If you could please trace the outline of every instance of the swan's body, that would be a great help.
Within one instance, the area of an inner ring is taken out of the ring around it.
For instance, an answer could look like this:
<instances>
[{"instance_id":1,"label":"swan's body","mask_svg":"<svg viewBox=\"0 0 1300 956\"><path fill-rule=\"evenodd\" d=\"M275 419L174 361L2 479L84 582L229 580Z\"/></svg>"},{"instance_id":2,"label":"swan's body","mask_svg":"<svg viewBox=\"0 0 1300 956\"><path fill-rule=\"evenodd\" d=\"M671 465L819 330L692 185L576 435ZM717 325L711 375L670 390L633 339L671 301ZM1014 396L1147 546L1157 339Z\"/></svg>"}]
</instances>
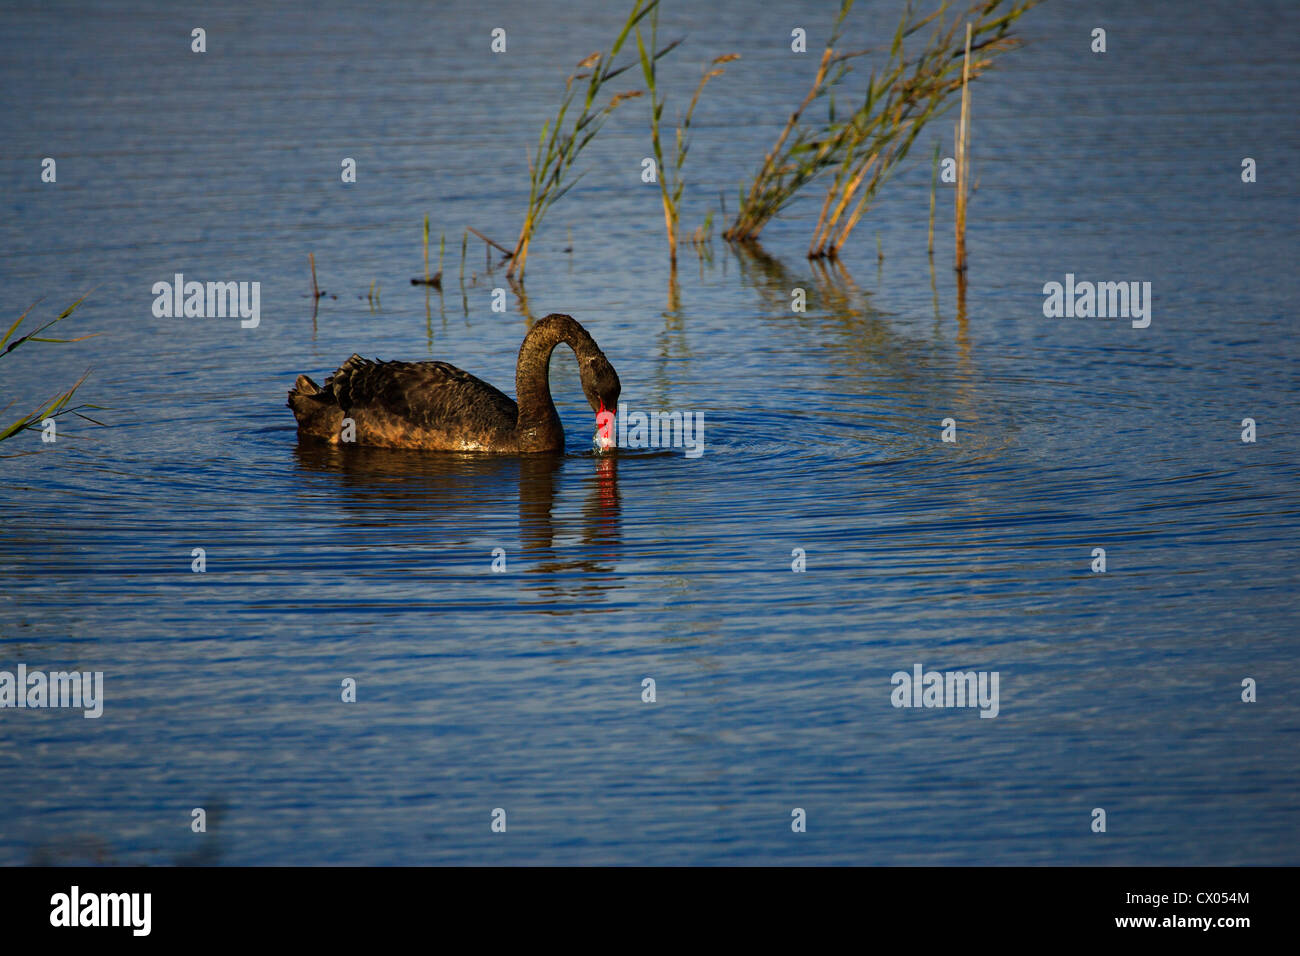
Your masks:
<instances>
[{"instance_id":1,"label":"swan's body","mask_svg":"<svg viewBox=\"0 0 1300 956\"><path fill-rule=\"evenodd\" d=\"M576 353L584 393L595 412L615 409L621 387L616 372L586 330L568 315L552 314L534 324L521 345L516 370L517 402L482 380L445 362L377 362L353 355L319 386L304 374L299 376L287 400L297 419L300 438L313 438L336 443L347 440L344 419L351 419L356 445L505 453L553 452L564 449L563 429L550 394L548 374L551 352L563 341Z\"/></svg>"}]
</instances>

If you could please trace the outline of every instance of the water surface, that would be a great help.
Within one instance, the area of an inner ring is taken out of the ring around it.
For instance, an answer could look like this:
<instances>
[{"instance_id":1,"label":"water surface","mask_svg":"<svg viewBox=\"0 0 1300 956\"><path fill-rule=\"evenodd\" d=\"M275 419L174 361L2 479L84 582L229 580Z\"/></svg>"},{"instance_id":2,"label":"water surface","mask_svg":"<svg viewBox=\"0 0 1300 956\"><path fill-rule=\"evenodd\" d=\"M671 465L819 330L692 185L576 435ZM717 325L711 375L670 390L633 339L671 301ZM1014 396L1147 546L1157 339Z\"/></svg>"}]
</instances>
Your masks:
<instances>
[{"instance_id":1,"label":"water surface","mask_svg":"<svg viewBox=\"0 0 1300 956\"><path fill-rule=\"evenodd\" d=\"M816 267L802 257L821 196L809 194L746 252L714 240L707 260L688 249L671 292L657 192L639 180L647 145L643 101L621 109L582 160L588 176L551 211L529 261L526 295L495 314L482 243L472 242L460 291L462 227L512 239L526 194L526 156L570 66L617 32L617 9L550 1L484 9L474 3L134 9L8 8L3 17L0 256L7 323L35 298L47 318L93 287L66 329L102 334L78 345L31 345L3 360L3 401L36 399L94 367L80 395L110 428L65 419L53 448L33 433L5 443L0 468L0 666L105 671L105 713L0 710L0 862L226 863L1297 863L1297 464L1295 302L1296 8L1284 3L1155 13L1120 4L1048 3L1023 21L1030 44L975 87L969 282L960 300L952 272L950 193L941 193L934 271L925 250L930 148L956 115L939 122L860 226L841 265ZM349 355L451 361L513 393L514 355L531 319L557 310L579 318L617 366L630 407L704 413L705 454L640 450L597 458L572 356L558 351L551 378L569 438L565 456L528 460L299 447L283 396L298 372L320 378ZM789 53L789 29L803 24L816 50L830 13L730 0L705 11L669 3L660 33L686 36L669 87L671 117L713 55L743 54L702 100L687 169L686 229L733 197L807 86L815 62ZM1000 714L892 708L889 676L915 666L1000 672ZM1065 277L1152 282L1152 324L1043 318L1041 287ZM193 279L261 282L261 322L153 318L151 286L179 271ZM415 288L424 215L447 240L444 293ZM864 46L892 29L893 4L866 4L853 21ZM312 314L308 253L328 294ZM508 54L488 53L490 28L508 29ZM1108 28L1110 53L1087 52L1096 24ZM208 834L189 832L193 807L209 809ZM43 156L57 157L58 184L38 180ZM208 30L208 53L188 52L193 26ZM357 159L358 183L339 183L343 156ZM1259 182L1240 182L1241 157L1257 159ZM1094 807L1107 809L1108 833L1089 832ZM1258 704L1239 701L1245 677L1258 681ZM808 811L807 833L790 832L793 807ZM507 809L508 833L489 830L495 807ZM1258 421L1258 442L1240 441L1244 417ZM358 683L356 704L339 701L343 678ZM1107 573L1090 572L1096 547L1107 549Z\"/></svg>"}]
</instances>

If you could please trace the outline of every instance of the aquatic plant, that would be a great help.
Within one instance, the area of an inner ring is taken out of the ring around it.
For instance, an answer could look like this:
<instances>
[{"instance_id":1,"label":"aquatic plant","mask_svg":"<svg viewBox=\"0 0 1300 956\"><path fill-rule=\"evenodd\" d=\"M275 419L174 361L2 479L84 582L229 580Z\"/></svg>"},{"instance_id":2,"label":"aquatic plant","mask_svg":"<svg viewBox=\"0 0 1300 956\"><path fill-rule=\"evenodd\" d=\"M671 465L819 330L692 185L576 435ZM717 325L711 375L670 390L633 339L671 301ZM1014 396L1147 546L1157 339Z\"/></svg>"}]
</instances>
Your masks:
<instances>
[{"instance_id":1,"label":"aquatic plant","mask_svg":"<svg viewBox=\"0 0 1300 956\"><path fill-rule=\"evenodd\" d=\"M925 125L951 107L951 95L992 67L996 56L1020 45L1020 40L1009 32L1012 25L1039 0L976 0L949 18L947 1L926 16L915 14L910 3L904 9L883 67L872 71L863 100L847 117L836 114L834 92L852 70L852 62L876 50L837 51L854 0L843 0L810 90L793 112L741 198L740 208L723 237L735 241L752 241L807 183L832 175L808 249L809 258L835 257L879 190L902 161ZM935 27L919 53L909 56L907 40L932 23ZM811 124L803 118L814 101L823 98L829 102L825 119ZM973 59L965 57L958 30L970 20Z\"/></svg>"},{"instance_id":2,"label":"aquatic plant","mask_svg":"<svg viewBox=\"0 0 1300 956\"><path fill-rule=\"evenodd\" d=\"M103 424L81 413L81 409L97 409L101 407L85 403L74 406L69 404L77 390L86 380L90 374L89 370L70 387L39 406L32 412L23 416L7 425L0 425L0 441L10 438L26 429L37 427L47 419L56 419L64 415L73 414L95 424ZM85 300L83 295L55 318L11 342L9 341L36 305L35 303L20 315L0 339L0 358L8 356L21 346L30 342L67 343L82 341L99 333L93 333L73 338L56 338L40 334L71 314ZM16 404L16 399L0 409L0 415Z\"/></svg>"},{"instance_id":3,"label":"aquatic plant","mask_svg":"<svg viewBox=\"0 0 1300 956\"><path fill-rule=\"evenodd\" d=\"M515 245L509 256L508 277L522 281L532 239L545 214L582 176L572 176L574 164L582 150L589 144L615 109L626 100L642 95L640 90L618 92L601 105L601 91L613 80L631 68L630 64L615 68L614 61L632 32L643 19L657 8L659 0L636 0L616 39L608 51L592 53L577 64L578 71L567 78L564 95L555 116L543 124L536 151L529 158L530 188L527 210ZM679 44L678 40L651 54L654 60L660 59ZM569 112L585 85L581 108L573 117Z\"/></svg>"},{"instance_id":4,"label":"aquatic plant","mask_svg":"<svg viewBox=\"0 0 1300 956\"><path fill-rule=\"evenodd\" d=\"M314 252L309 252L309 260L312 282L312 298L318 300L327 294L318 287L314 257Z\"/></svg>"},{"instance_id":5,"label":"aquatic plant","mask_svg":"<svg viewBox=\"0 0 1300 956\"><path fill-rule=\"evenodd\" d=\"M688 136L695 108L706 85L725 72L725 64L739 59L739 54L727 54L714 58L705 69L681 121L675 129L675 148L672 164L665 163L660 130L665 101L660 95L656 59L648 54L639 25L636 30L639 57L651 102L651 139L660 190L672 267L676 267L680 201L684 186L682 171L690 144ZM650 50L657 49L658 8L651 12L649 19Z\"/></svg>"},{"instance_id":6,"label":"aquatic plant","mask_svg":"<svg viewBox=\"0 0 1300 956\"><path fill-rule=\"evenodd\" d=\"M936 192L940 154L940 144L936 141L932 160L928 232L927 251L929 255L933 257L934 247L934 229L936 202Z\"/></svg>"},{"instance_id":7,"label":"aquatic plant","mask_svg":"<svg viewBox=\"0 0 1300 956\"><path fill-rule=\"evenodd\" d=\"M429 268L429 253L430 223L429 218L426 214L423 223L423 278L412 278L409 282L413 285L433 286L441 289L442 268L445 243L445 233L440 234L438 269L435 274L430 275Z\"/></svg>"},{"instance_id":8,"label":"aquatic plant","mask_svg":"<svg viewBox=\"0 0 1300 956\"><path fill-rule=\"evenodd\" d=\"M955 152L957 171L957 179L955 197L955 268L959 273L966 270L966 248L965 241L967 205L969 196L969 76L972 29L968 22L966 34L960 118L955 137Z\"/></svg>"}]
</instances>

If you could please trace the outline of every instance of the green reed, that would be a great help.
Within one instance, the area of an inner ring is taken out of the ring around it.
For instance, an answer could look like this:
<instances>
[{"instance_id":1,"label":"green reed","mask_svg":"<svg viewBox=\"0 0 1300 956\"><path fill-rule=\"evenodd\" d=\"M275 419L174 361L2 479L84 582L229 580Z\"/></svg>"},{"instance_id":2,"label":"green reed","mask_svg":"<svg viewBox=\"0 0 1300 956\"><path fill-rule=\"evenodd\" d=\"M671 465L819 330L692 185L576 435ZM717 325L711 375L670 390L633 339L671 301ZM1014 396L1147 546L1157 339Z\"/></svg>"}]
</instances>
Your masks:
<instances>
[{"instance_id":1,"label":"green reed","mask_svg":"<svg viewBox=\"0 0 1300 956\"><path fill-rule=\"evenodd\" d=\"M644 77L651 101L651 139L659 185L672 267L676 266L681 197L684 187L682 173L689 147L689 133L694 112L705 86L712 80L724 74L726 63L739 59L739 54L727 54L714 58L705 69L681 121L675 129L675 148L671 164L665 162L661 134L661 124L665 101L660 92L656 58L650 56L643 39L642 29L639 25L636 29L638 52ZM650 50L657 49L658 8L651 12L649 19Z\"/></svg>"},{"instance_id":2,"label":"green reed","mask_svg":"<svg viewBox=\"0 0 1300 956\"><path fill-rule=\"evenodd\" d=\"M884 63L872 70L861 103L846 116L836 114L834 93L852 71L852 62L877 50L837 51L854 0L843 0L810 90L789 118L742 197L740 206L724 237L734 241L751 241L809 183L829 175L830 181L808 249L809 258L836 257L879 190L902 161L926 124L950 108L952 95L993 66L995 57L1021 44L1009 30L1038 0L974 0L948 18L949 3L926 15L914 14L909 1L903 12ZM818 99L828 100L826 118L807 122L805 112ZM934 25L920 51L912 54L906 41L929 25ZM964 27L970 21L973 59L965 58Z\"/></svg>"},{"instance_id":3,"label":"green reed","mask_svg":"<svg viewBox=\"0 0 1300 956\"><path fill-rule=\"evenodd\" d=\"M510 259L507 277L523 280L531 242L545 214L582 176L573 176L573 167L582 150L589 144L615 109L626 100L642 95L640 90L623 91L615 94L602 104L600 95L610 82L628 70L631 66L614 67L614 61L632 32L643 19L657 8L659 0L636 0L610 50L592 53L577 64L578 71L567 78L564 95L555 116L543 123L536 150L529 158L530 189L526 213ZM658 60L681 42L675 41L666 47L653 53L653 59ZM572 117L570 111L578 101L582 105Z\"/></svg>"},{"instance_id":4,"label":"green reed","mask_svg":"<svg viewBox=\"0 0 1300 956\"><path fill-rule=\"evenodd\" d=\"M86 380L90 373L88 369L72 386L39 405L35 410L6 425L0 425L0 441L10 438L24 430L37 427L45 420L71 414L96 424L102 424L81 413L81 409L99 409L100 406L85 403L74 406L69 405L78 389ZM35 306L35 303L19 316L0 339L0 358L9 355L22 346L30 342L67 343L82 341L99 333L93 333L73 338L57 338L40 334L70 315L84 300L86 296L82 296L55 318L10 342L12 337ZM17 402L12 401L0 409L1 415Z\"/></svg>"}]
</instances>

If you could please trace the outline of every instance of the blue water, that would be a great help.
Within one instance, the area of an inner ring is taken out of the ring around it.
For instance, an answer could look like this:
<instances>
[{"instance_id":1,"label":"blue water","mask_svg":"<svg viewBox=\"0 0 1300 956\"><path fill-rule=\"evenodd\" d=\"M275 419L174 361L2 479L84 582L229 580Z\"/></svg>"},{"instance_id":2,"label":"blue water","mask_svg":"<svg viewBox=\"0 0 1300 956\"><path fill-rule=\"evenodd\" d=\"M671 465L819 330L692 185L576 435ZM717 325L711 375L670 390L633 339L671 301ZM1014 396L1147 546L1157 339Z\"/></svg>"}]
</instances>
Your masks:
<instances>
[{"instance_id":1,"label":"blue water","mask_svg":"<svg viewBox=\"0 0 1300 956\"><path fill-rule=\"evenodd\" d=\"M929 128L835 266L803 258L822 195L815 187L765 230L761 250L686 247L672 292L657 190L639 178L648 147L645 99L623 105L579 162L588 174L543 222L520 299L471 236L462 289L460 243L466 225L511 243L527 196L527 157L573 63L608 43L622 21L621 4L368 4L5 8L0 17L3 326L34 301L46 320L89 290L63 334L99 334L78 344L29 344L0 360L0 406L18 400L5 421L92 370L77 396L107 428L63 417L53 446L30 430L0 446L0 666L104 671L104 713L0 709L0 863L1023 863L1296 864L1300 677L1296 297L1297 7L1285 3L1179 8L1048 2L1021 21L1027 44L973 87L969 278L960 297L953 271L951 187L940 187L933 269L926 253L930 153L937 138L949 156L955 111ZM629 407L703 413L705 452L629 450L597 458L572 356L558 351L551 381L568 434L563 458L522 460L299 447L284 394L300 371L320 379L349 355L448 360L513 393L514 358L531 316L572 313L617 366ZM664 64L672 120L712 56L742 54L703 95L686 169L685 230L723 216L809 83L834 5L726 1L704 10L668 2L659 33L687 40ZM999 714L891 706L891 674L914 667L999 672ZM1066 277L1152 283L1152 322L1044 318L1042 287ZM261 282L261 321L154 318L152 286L180 272L197 280ZM847 46L888 41L897 5L871 2L854 12ZM443 293L418 288L423 216L445 240ZM792 27L807 28L811 55L789 53ZM1108 53L1088 51L1093 26L1108 29ZM327 296L313 309L308 252ZM507 54L488 51L492 27L507 29ZM190 53L192 27L206 28L208 53ZM340 183L341 158L357 159L358 182ZM57 184L39 180L44 156L57 158ZM190 831L195 807L208 810L206 834ZM1240 181L1245 156L1257 160L1258 182ZM791 832L792 809L807 811L807 833Z\"/></svg>"}]
</instances>

